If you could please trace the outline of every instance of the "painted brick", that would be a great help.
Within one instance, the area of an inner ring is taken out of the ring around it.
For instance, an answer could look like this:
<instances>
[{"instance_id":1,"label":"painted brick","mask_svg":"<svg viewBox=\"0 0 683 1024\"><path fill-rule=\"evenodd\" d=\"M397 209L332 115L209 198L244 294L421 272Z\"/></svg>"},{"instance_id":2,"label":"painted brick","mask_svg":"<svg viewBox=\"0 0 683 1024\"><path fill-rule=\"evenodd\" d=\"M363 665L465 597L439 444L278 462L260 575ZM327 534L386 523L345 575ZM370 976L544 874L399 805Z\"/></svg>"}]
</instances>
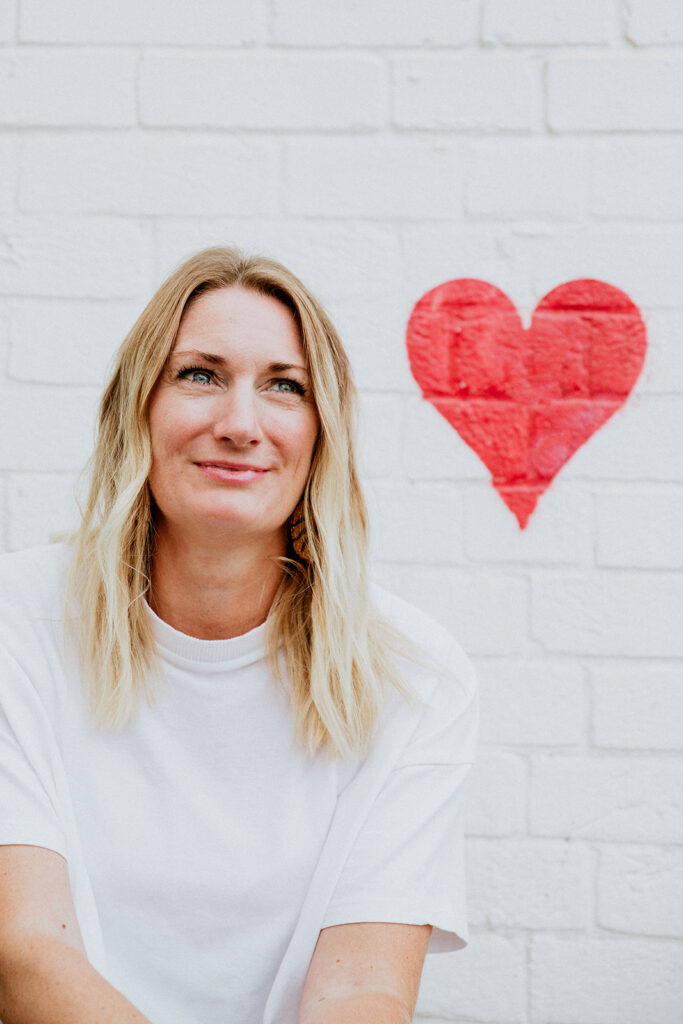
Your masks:
<instances>
[{"instance_id":1,"label":"painted brick","mask_svg":"<svg viewBox=\"0 0 683 1024\"><path fill-rule=\"evenodd\" d=\"M142 17L140 5L134 0L119 0L115 5L93 4L87 0L61 0L58 7L35 0L21 0L20 40L24 42L228 46L235 46L263 40L265 35L265 4L258 0L245 4L235 0L203 0L198 8L166 0L146 0Z\"/></svg>"},{"instance_id":2,"label":"painted brick","mask_svg":"<svg viewBox=\"0 0 683 1024\"><path fill-rule=\"evenodd\" d=\"M626 0L625 8L626 14L626 38L638 45L683 43L683 8L679 5L673 4L668 0Z\"/></svg>"},{"instance_id":3,"label":"painted brick","mask_svg":"<svg viewBox=\"0 0 683 1024\"><path fill-rule=\"evenodd\" d=\"M564 281L583 278L602 280L626 292L641 309L649 311L655 308L679 309L683 286L683 228L678 224L666 228L648 225L627 227L585 225L565 228L542 225L538 228L520 228L512 245L516 260L523 266L526 261L530 267L534 292L537 298Z\"/></svg>"},{"instance_id":4,"label":"painted brick","mask_svg":"<svg viewBox=\"0 0 683 1024\"><path fill-rule=\"evenodd\" d=\"M670 569L683 567L683 532L681 528L681 509L683 505L683 488L660 490L652 488L635 490L625 488L596 495L597 519L597 564L604 566L617 566Z\"/></svg>"},{"instance_id":5,"label":"painted brick","mask_svg":"<svg viewBox=\"0 0 683 1024\"><path fill-rule=\"evenodd\" d=\"M273 212L276 192L275 183L276 151L271 143L259 140L203 138L182 138L178 135L136 135L80 133L66 137L40 136L25 141L22 154L22 177L20 187L20 208L27 212L86 213L139 215L218 214L248 214Z\"/></svg>"},{"instance_id":6,"label":"painted brick","mask_svg":"<svg viewBox=\"0 0 683 1024\"><path fill-rule=\"evenodd\" d=\"M683 932L683 851L679 848L658 849L654 848L621 850L609 849L601 851L598 875L598 895L597 920L601 927L620 932L679 938Z\"/></svg>"},{"instance_id":7,"label":"painted brick","mask_svg":"<svg viewBox=\"0 0 683 1024\"><path fill-rule=\"evenodd\" d=\"M593 525L592 496L579 486L556 482L541 498L527 529L520 530L517 520L492 487L469 487L465 494L464 507L465 551L468 556L478 562L495 563L514 562L522 564L589 565L593 563Z\"/></svg>"},{"instance_id":8,"label":"painted brick","mask_svg":"<svg viewBox=\"0 0 683 1024\"><path fill-rule=\"evenodd\" d=\"M447 628L457 637L470 654L497 655L524 654L534 652L534 647L528 642L528 594L526 580L512 573L504 575L491 572L469 574L446 568L405 568L400 575L400 591L405 599L416 604ZM451 505L451 522L457 535L459 518L456 505ZM396 560L400 565L403 561L402 557Z\"/></svg>"},{"instance_id":9,"label":"painted brick","mask_svg":"<svg viewBox=\"0 0 683 1024\"><path fill-rule=\"evenodd\" d=\"M0 227L0 295L117 298L129 298L146 295L149 279L149 246L147 234L138 224L105 218L79 221L72 217L55 217L48 220L25 218L5 221Z\"/></svg>"},{"instance_id":10,"label":"painted brick","mask_svg":"<svg viewBox=\"0 0 683 1024\"><path fill-rule=\"evenodd\" d=\"M645 664L637 666L595 666L591 671L593 696L592 727L593 742L597 747L629 749L668 749L675 750L683 748L683 683L681 669L661 668Z\"/></svg>"},{"instance_id":11,"label":"painted brick","mask_svg":"<svg viewBox=\"0 0 683 1024\"><path fill-rule=\"evenodd\" d=\"M455 1020L485 1022L493 1024L526 1024L526 939L518 935L512 937L474 932L471 936L469 945L454 956L445 955L427 956L425 963L415 1017L416 1024L423 1020L433 1024Z\"/></svg>"},{"instance_id":12,"label":"painted brick","mask_svg":"<svg viewBox=\"0 0 683 1024\"><path fill-rule=\"evenodd\" d=\"M506 841L470 840L468 847L468 913L471 924L491 929L514 928L584 929L591 923L594 854L584 848L561 843L528 840Z\"/></svg>"},{"instance_id":13,"label":"painted brick","mask_svg":"<svg viewBox=\"0 0 683 1024\"><path fill-rule=\"evenodd\" d=\"M361 393L360 410L359 452L361 473L364 477L396 480L401 475L400 462L400 448L398 442L402 410L400 398L373 393Z\"/></svg>"},{"instance_id":14,"label":"painted brick","mask_svg":"<svg viewBox=\"0 0 683 1024\"><path fill-rule=\"evenodd\" d=\"M393 123L402 128L416 128L462 130L530 130L534 120L534 82L531 68L527 61L513 56L477 53L460 56L416 56L396 58L393 66L394 92Z\"/></svg>"},{"instance_id":15,"label":"painted brick","mask_svg":"<svg viewBox=\"0 0 683 1024\"><path fill-rule=\"evenodd\" d=\"M400 267L400 245L395 233L387 227L365 222L288 220L204 219L165 219L159 223L157 234L158 278L159 284L171 270L190 254L208 245L234 244L248 252L267 255L283 263L299 276L324 304L338 302L340 315L353 314L359 300L376 300L385 297L391 300L380 304L381 318L395 307ZM405 320L394 315L395 329L403 330ZM399 333L399 357L403 356ZM366 382L373 388L375 382Z\"/></svg>"},{"instance_id":16,"label":"painted brick","mask_svg":"<svg viewBox=\"0 0 683 1024\"><path fill-rule=\"evenodd\" d=\"M40 474L29 474L17 473L10 476L8 484L7 550L16 550L47 543L59 532L74 528L78 522L78 512L74 496L74 476L50 473Z\"/></svg>"},{"instance_id":17,"label":"painted brick","mask_svg":"<svg viewBox=\"0 0 683 1024\"><path fill-rule=\"evenodd\" d=\"M595 147L592 156L590 210L598 218L633 219L668 222L683 219L683 198L680 187L680 168L683 161L683 145L677 140L613 140Z\"/></svg>"},{"instance_id":18,"label":"painted brick","mask_svg":"<svg viewBox=\"0 0 683 1024\"><path fill-rule=\"evenodd\" d=\"M683 61L669 58L631 56L557 57L547 63L548 124L552 131L575 131L579 132L644 130L649 132L682 130L683 126L683 108L678 99L683 89Z\"/></svg>"},{"instance_id":19,"label":"painted brick","mask_svg":"<svg viewBox=\"0 0 683 1024\"><path fill-rule=\"evenodd\" d=\"M64 51L60 50L23 50L12 56L0 55L0 124L28 126L129 126L135 123L134 58L127 54Z\"/></svg>"},{"instance_id":20,"label":"painted brick","mask_svg":"<svg viewBox=\"0 0 683 1024\"><path fill-rule=\"evenodd\" d=\"M323 10L315 0L273 0L273 38L276 43L295 46L315 46L336 47L350 45L355 47L418 46L451 46L472 42L476 36L477 6L473 0L408 0L398 5L389 0L367 0L363 3L346 0L328 0Z\"/></svg>"},{"instance_id":21,"label":"painted brick","mask_svg":"<svg viewBox=\"0 0 683 1024\"><path fill-rule=\"evenodd\" d=\"M439 565L458 564L462 559L462 543L460 531L452 525L460 520L460 497L451 484L411 484L396 482L390 483L375 482L368 490L367 499L372 512L372 549L375 560L428 563Z\"/></svg>"},{"instance_id":22,"label":"painted brick","mask_svg":"<svg viewBox=\"0 0 683 1024\"><path fill-rule=\"evenodd\" d=\"M569 757L537 756L532 762L530 797L530 833L540 835L625 842L681 843L683 836L683 764L654 756L632 757Z\"/></svg>"},{"instance_id":23,"label":"painted brick","mask_svg":"<svg viewBox=\"0 0 683 1024\"><path fill-rule=\"evenodd\" d=\"M531 635L551 651L574 653L642 657L683 656L683 634L679 626L683 618L683 577L664 573L628 572L617 573L595 570L592 574L540 576L532 581Z\"/></svg>"},{"instance_id":24,"label":"painted brick","mask_svg":"<svg viewBox=\"0 0 683 1024\"><path fill-rule=\"evenodd\" d=\"M50 301L36 299L14 304L11 315L8 375L15 380L41 383L103 386L107 370L115 352L142 311L143 303L116 302Z\"/></svg>"},{"instance_id":25,"label":"painted brick","mask_svg":"<svg viewBox=\"0 0 683 1024\"><path fill-rule=\"evenodd\" d=\"M231 128L281 130L291 129L324 130L373 128L381 123L384 103L384 68L377 58L368 56L290 55L280 53L213 55L189 55L171 53L144 57L140 69L140 106L142 124L154 126L201 128Z\"/></svg>"},{"instance_id":26,"label":"painted brick","mask_svg":"<svg viewBox=\"0 0 683 1024\"><path fill-rule=\"evenodd\" d=\"M524 831L527 783L527 766L521 758L510 754L486 752L482 750L477 754L477 761L473 767L468 782L466 821L466 830L469 836L518 836Z\"/></svg>"},{"instance_id":27,"label":"painted brick","mask_svg":"<svg viewBox=\"0 0 683 1024\"><path fill-rule=\"evenodd\" d=\"M609 42L613 6L608 0L578 0L570 5L561 0L485 0L483 9L482 40L488 43L543 45Z\"/></svg>"},{"instance_id":28,"label":"painted brick","mask_svg":"<svg viewBox=\"0 0 683 1024\"><path fill-rule=\"evenodd\" d=\"M585 206L587 187L586 155L583 146L561 140L544 138L531 140L481 141L468 147L465 186L465 211L476 217L484 217L502 221L527 218L552 221L575 220L580 217Z\"/></svg>"},{"instance_id":29,"label":"painted brick","mask_svg":"<svg viewBox=\"0 0 683 1024\"><path fill-rule=\"evenodd\" d=\"M478 664L477 673L480 684L481 714L480 737L483 744L562 746L580 745L584 742L587 717L586 697L582 669L576 664L554 663L546 657L540 662L527 661L513 662L486 659Z\"/></svg>"},{"instance_id":30,"label":"painted brick","mask_svg":"<svg viewBox=\"0 0 683 1024\"><path fill-rule=\"evenodd\" d=\"M451 144L437 140L421 141L394 139L384 141L359 139L347 140L326 140L290 142L287 147L285 178L285 206L288 213L312 216L365 217L375 220L394 217L411 219L456 217L461 207L461 163L459 151Z\"/></svg>"},{"instance_id":31,"label":"painted brick","mask_svg":"<svg viewBox=\"0 0 683 1024\"><path fill-rule=\"evenodd\" d=\"M492 472L497 490L524 527L537 497L576 448L622 403L639 370L645 351L645 331L638 311L623 293L601 282L571 282L554 289L537 308L529 337L524 337L515 308L504 294L490 284L469 279L449 282L424 295L412 312L408 328L408 350L412 369L423 391ZM601 317L601 333L591 331L589 318L578 311L587 304L610 310L618 303L620 313ZM543 388L550 399L529 418L527 405L530 384ZM534 347L534 377L527 381L528 346ZM568 341L576 337L575 352L568 350ZM576 402L575 391L586 396L582 402ZM582 379L584 365L591 369Z\"/></svg>"},{"instance_id":32,"label":"painted brick","mask_svg":"<svg viewBox=\"0 0 683 1024\"><path fill-rule=\"evenodd\" d=\"M536 936L531 943L531 997L532 1019L547 1024L633 1024L671 1024L679 1018L683 997L683 973L680 968L680 950L672 942L584 937L581 941L553 936Z\"/></svg>"},{"instance_id":33,"label":"painted brick","mask_svg":"<svg viewBox=\"0 0 683 1024\"><path fill-rule=\"evenodd\" d=\"M59 389L36 385L16 384L0 388L0 469L24 473L27 466L33 470L49 472L67 472L80 470L89 456L92 444L96 405L100 395L93 390L83 389Z\"/></svg>"}]
</instances>

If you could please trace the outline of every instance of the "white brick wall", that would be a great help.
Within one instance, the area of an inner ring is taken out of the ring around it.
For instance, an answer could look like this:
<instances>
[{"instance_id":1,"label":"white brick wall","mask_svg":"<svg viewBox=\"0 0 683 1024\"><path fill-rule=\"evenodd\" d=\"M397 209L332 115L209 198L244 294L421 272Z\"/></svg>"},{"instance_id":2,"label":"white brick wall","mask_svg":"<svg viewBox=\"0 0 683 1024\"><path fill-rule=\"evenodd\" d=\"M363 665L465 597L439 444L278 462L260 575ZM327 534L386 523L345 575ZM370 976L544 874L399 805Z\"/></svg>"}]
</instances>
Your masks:
<instances>
[{"instance_id":1,"label":"white brick wall","mask_svg":"<svg viewBox=\"0 0 683 1024\"><path fill-rule=\"evenodd\" d=\"M531 66L522 58L515 56L471 53L466 55L399 57L393 63L393 121L399 128L497 131L530 129L533 115L534 79Z\"/></svg>"},{"instance_id":2,"label":"white brick wall","mask_svg":"<svg viewBox=\"0 0 683 1024\"><path fill-rule=\"evenodd\" d=\"M683 127L683 109L678 101L683 85L683 61L664 57L632 55L607 56L601 54L596 56L551 58L548 62L547 91L548 126L556 132L677 131Z\"/></svg>"},{"instance_id":3,"label":"white brick wall","mask_svg":"<svg viewBox=\"0 0 683 1024\"><path fill-rule=\"evenodd\" d=\"M598 875L598 897L597 918L600 926L615 932L679 937L683 928L683 850L673 847L668 849L648 848L609 849L601 853Z\"/></svg>"},{"instance_id":4,"label":"white brick wall","mask_svg":"<svg viewBox=\"0 0 683 1024\"><path fill-rule=\"evenodd\" d=\"M668 0L627 0L625 5L626 17L626 38L640 47L655 44L679 43L683 42L683 8L678 4L673 4Z\"/></svg>"},{"instance_id":5,"label":"white brick wall","mask_svg":"<svg viewBox=\"0 0 683 1024\"><path fill-rule=\"evenodd\" d=\"M3 0L0 4L0 43L6 43L14 40L16 31L16 15L17 7L13 0Z\"/></svg>"},{"instance_id":6,"label":"white brick wall","mask_svg":"<svg viewBox=\"0 0 683 1024\"><path fill-rule=\"evenodd\" d=\"M530 833L536 836L572 837L620 842L683 843L683 763L661 756L640 756L607 755L596 759L590 754L567 756L540 755L532 759L530 798Z\"/></svg>"},{"instance_id":7,"label":"white brick wall","mask_svg":"<svg viewBox=\"0 0 683 1024\"><path fill-rule=\"evenodd\" d=\"M0 124L27 127L40 126L133 127L136 119L135 98L135 62L131 55L114 52L99 53L91 49L81 52L41 49L29 49L0 55Z\"/></svg>"},{"instance_id":8,"label":"white brick wall","mask_svg":"<svg viewBox=\"0 0 683 1024\"><path fill-rule=\"evenodd\" d=\"M385 75L382 61L374 56L263 54L246 53L227 56L167 53L145 57L140 66L139 88L141 124L151 127L213 128L280 131L293 130L358 130L379 128L385 101Z\"/></svg>"},{"instance_id":9,"label":"white brick wall","mask_svg":"<svg viewBox=\"0 0 683 1024\"><path fill-rule=\"evenodd\" d=\"M471 924L496 929L554 929L584 931L593 921L593 882L595 869L593 852L579 845L523 840L472 840L469 847L470 865L469 871L470 889L468 901ZM514 887L510 885L511 877L515 879Z\"/></svg>"},{"instance_id":10,"label":"white brick wall","mask_svg":"<svg viewBox=\"0 0 683 1024\"><path fill-rule=\"evenodd\" d=\"M265 41L266 6L260 3L245 4L237 0L202 0L195 6L162 0L146 0L143 8L136 0L118 0L115 5L93 5L87 0L61 0L59 5L47 5L40 0L21 0L19 41L31 43L110 44L162 46L240 46Z\"/></svg>"},{"instance_id":11,"label":"white brick wall","mask_svg":"<svg viewBox=\"0 0 683 1024\"><path fill-rule=\"evenodd\" d=\"M341 217L357 217L377 220L410 218L417 221L426 218L456 217L461 207L461 178L462 156L459 148L449 141L406 139L399 136L390 139L358 138L351 146L347 139L301 140L287 142L284 181L284 207L288 214L318 217L332 214Z\"/></svg>"},{"instance_id":12,"label":"white brick wall","mask_svg":"<svg viewBox=\"0 0 683 1024\"><path fill-rule=\"evenodd\" d=\"M596 667L591 670L592 694L592 738L595 746L611 749L640 750L680 750L681 726L683 719L683 691L680 669L636 662L630 666L621 665Z\"/></svg>"},{"instance_id":13,"label":"white brick wall","mask_svg":"<svg viewBox=\"0 0 683 1024\"><path fill-rule=\"evenodd\" d=\"M606 43L610 40L615 5L609 0L577 0L571 4L562 0L483 0L483 21L482 40L487 43L551 45Z\"/></svg>"},{"instance_id":14,"label":"white brick wall","mask_svg":"<svg viewBox=\"0 0 683 1024\"><path fill-rule=\"evenodd\" d=\"M473 143L468 154L464 205L467 213L478 219L489 218L498 222L531 218L556 221L576 221L585 211L587 187L587 152L584 144L562 139L535 138L520 140L499 139Z\"/></svg>"},{"instance_id":15,"label":"white brick wall","mask_svg":"<svg viewBox=\"0 0 683 1024\"><path fill-rule=\"evenodd\" d=\"M94 133L90 135L71 135L67 138L39 135L25 141L21 149L20 210L30 214L60 213L134 215L138 216L238 214L247 206L256 214L268 214L274 211L277 153L267 141L195 137L185 141L176 134L158 134L133 137L122 154L119 137Z\"/></svg>"},{"instance_id":16,"label":"white brick wall","mask_svg":"<svg viewBox=\"0 0 683 1024\"><path fill-rule=\"evenodd\" d=\"M683 974L680 969L680 949L670 942L643 939L635 940L600 937L577 940L575 936L537 935L531 943L531 1020L569 1024L630 1024L672 1024L679 1018L683 997Z\"/></svg>"},{"instance_id":17,"label":"white brick wall","mask_svg":"<svg viewBox=\"0 0 683 1024\"><path fill-rule=\"evenodd\" d=\"M312 0L153 0L96 5L85 0L0 0L0 545L8 550L42 542L75 519L74 484L90 447L99 390L116 347L158 284L185 256L206 245L230 242L283 259L327 304L347 344L361 391L361 444L377 577L441 620L472 655L483 690L481 748L468 796L470 944L466 951L427 959L416 1019L449 1024L675 1024L682 1015L683 845L683 247L683 5L669 0ZM455 277L482 278L506 291L527 324L540 297L573 277L598 277L626 291L644 314L650 343L643 373L626 405L563 468L523 532L493 489L483 464L420 394L407 365L403 331L414 302L429 288Z\"/></svg>"},{"instance_id":18,"label":"white brick wall","mask_svg":"<svg viewBox=\"0 0 683 1024\"><path fill-rule=\"evenodd\" d=\"M382 48L391 47L449 47L475 42L478 14L477 0L425 0L421 3L396 4L391 0L328 0L323 11L317 0L273 0L273 43L292 47L309 46L332 48L341 46Z\"/></svg>"},{"instance_id":19,"label":"white brick wall","mask_svg":"<svg viewBox=\"0 0 683 1024\"><path fill-rule=\"evenodd\" d=\"M527 939L517 934L508 935L491 930L475 932L476 940L456 956L442 955L427 958L418 1003L416 1020L437 1024L447 1024L451 1021L486 1022L493 1024L525 1024L527 1017Z\"/></svg>"},{"instance_id":20,"label":"white brick wall","mask_svg":"<svg viewBox=\"0 0 683 1024\"><path fill-rule=\"evenodd\" d=\"M92 218L80 220L60 214L46 218L28 217L13 214L3 218L0 233L0 295L7 296L83 298L136 298L144 304L151 282L151 230L147 224L122 218Z\"/></svg>"},{"instance_id":21,"label":"white brick wall","mask_svg":"<svg viewBox=\"0 0 683 1024\"><path fill-rule=\"evenodd\" d=\"M683 220L683 193L676 185L683 157L683 145L677 138L656 141L646 138L619 142L615 140L595 146L593 156L590 210L597 219L659 221L667 223Z\"/></svg>"}]
</instances>

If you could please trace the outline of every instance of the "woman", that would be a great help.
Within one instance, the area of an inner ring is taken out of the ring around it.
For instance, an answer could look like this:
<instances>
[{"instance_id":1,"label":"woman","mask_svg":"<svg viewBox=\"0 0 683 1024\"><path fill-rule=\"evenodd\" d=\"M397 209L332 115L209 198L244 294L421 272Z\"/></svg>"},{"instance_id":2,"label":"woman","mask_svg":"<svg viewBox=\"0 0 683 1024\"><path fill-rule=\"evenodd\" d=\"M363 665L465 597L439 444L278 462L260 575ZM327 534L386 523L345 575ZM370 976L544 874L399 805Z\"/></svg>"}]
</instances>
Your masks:
<instances>
[{"instance_id":1,"label":"woman","mask_svg":"<svg viewBox=\"0 0 683 1024\"><path fill-rule=\"evenodd\" d=\"M355 469L353 441L354 392L346 356L326 313L293 274L275 262L218 247L189 258L159 289L123 343L101 406L90 493L79 530L71 541L0 558L0 811L0 1019L6 1024L143 1024L215 1024L344 1024L360 1020L397 1024L412 1019L425 952L460 948L466 941L462 872L461 788L473 756L477 692L470 662L435 622L366 581L366 513Z\"/></svg>"}]
</instances>

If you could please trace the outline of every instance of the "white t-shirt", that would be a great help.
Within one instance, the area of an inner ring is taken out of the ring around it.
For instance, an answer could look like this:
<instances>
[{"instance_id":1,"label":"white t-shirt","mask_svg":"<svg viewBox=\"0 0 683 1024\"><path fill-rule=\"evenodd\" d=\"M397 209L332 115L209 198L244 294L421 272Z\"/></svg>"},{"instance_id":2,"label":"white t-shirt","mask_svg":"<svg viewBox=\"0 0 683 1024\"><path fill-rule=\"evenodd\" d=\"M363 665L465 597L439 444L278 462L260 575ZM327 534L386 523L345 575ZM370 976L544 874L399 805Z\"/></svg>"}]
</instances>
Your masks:
<instances>
[{"instance_id":1,"label":"white t-shirt","mask_svg":"<svg viewBox=\"0 0 683 1024\"><path fill-rule=\"evenodd\" d=\"M273 681L265 659L265 624L233 640L204 641L179 633L148 610L162 659L162 686L152 707L146 702L123 732L99 732L90 725L77 659L64 639L62 597L68 549L61 544L0 556L0 844L35 844L58 852L66 859L77 916L90 962L154 1024L296 1024L300 994L320 928L348 922L379 921L434 925L429 952L459 949L467 942L462 851L462 784L474 756L478 693L471 664L457 643L431 619L377 587L372 595L382 613L428 651L438 670L399 661L405 678L422 703L409 704L393 690L370 752L365 758L326 762L321 755L311 758L295 745L286 692Z\"/></svg>"}]
</instances>

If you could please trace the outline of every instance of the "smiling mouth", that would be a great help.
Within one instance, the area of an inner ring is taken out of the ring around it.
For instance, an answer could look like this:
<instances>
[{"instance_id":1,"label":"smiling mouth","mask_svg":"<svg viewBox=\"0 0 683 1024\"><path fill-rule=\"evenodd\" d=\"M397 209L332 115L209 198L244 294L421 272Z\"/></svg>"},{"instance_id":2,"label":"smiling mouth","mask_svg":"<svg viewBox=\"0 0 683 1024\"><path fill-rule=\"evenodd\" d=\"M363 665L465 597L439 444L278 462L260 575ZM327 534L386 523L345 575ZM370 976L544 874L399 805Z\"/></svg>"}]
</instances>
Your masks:
<instances>
[{"instance_id":1,"label":"smiling mouth","mask_svg":"<svg viewBox=\"0 0 683 1024\"><path fill-rule=\"evenodd\" d=\"M201 462L196 464L204 473L214 479L226 482L248 483L262 478L269 472L267 468L245 464L222 462Z\"/></svg>"},{"instance_id":2,"label":"smiling mouth","mask_svg":"<svg viewBox=\"0 0 683 1024\"><path fill-rule=\"evenodd\" d=\"M213 467L230 471L248 471L264 473L269 471L267 468L248 464L234 463L219 461L197 463L203 467Z\"/></svg>"}]
</instances>

